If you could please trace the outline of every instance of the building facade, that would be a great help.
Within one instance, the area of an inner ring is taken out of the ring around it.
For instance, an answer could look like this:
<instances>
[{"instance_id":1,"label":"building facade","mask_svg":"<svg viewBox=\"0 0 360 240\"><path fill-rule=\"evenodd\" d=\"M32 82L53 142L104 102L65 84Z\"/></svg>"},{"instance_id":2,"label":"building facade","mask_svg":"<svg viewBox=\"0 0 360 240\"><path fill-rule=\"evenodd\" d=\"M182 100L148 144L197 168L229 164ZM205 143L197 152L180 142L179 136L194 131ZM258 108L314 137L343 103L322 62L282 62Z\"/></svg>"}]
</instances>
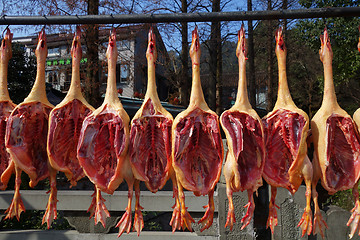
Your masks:
<instances>
[{"instance_id":1,"label":"building facade","mask_svg":"<svg viewBox=\"0 0 360 240\"><path fill-rule=\"evenodd\" d=\"M145 94L147 82L147 67L146 54L149 26L144 24L142 25L134 25L117 28L117 39L118 57L116 69L116 78L119 95L126 98L142 98ZM71 55L70 51L73 38L73 34L60 33L60 34L47 34L48 55L46 63L46 82L50 84L55 89L64 93L68 91L71 81ZM156 27L154 27L154 32L156 36L158 53L156 76L159 96L162 101L166 101L168 97L169 85L166 75L166 67L168 56L165 46ZM107 66L106 51L110 29L103 29L99 31L99 41L98 46L99 50L100 72L99 77L101 94L104 95L106 89L107 71ZM30 36L26 37L14 38L12 41L25 45L27 54L32 55L37 43L37 36ZM83 36L82 41L83 57L81 61L80 75L82 86L85 82L87 59L85 41Z\"/></svg>"}]
</instances>

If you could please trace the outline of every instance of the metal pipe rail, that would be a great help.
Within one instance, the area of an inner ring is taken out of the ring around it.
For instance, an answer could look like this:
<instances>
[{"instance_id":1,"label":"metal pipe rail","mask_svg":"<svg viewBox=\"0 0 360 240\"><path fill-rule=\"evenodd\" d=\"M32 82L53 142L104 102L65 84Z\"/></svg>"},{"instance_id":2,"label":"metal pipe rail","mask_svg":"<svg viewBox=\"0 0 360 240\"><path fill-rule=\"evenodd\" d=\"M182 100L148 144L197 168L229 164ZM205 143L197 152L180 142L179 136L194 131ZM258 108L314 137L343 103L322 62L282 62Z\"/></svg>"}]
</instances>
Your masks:
<instances>
[{"instance_id":1,"label":"metal pipe rail","mask_svg":"<svg viewBox=\"0 0 360 240\"><path fill-rule=\"evenodd\" d=\"M320 18L335 17L360 17L360 7L337 7L335 8L323 8L284 10L262 11L245 11L223 12L192 13L150 14L133 14L111 15L82 15L32 16L5 16L0 17L0 25L22 25L67 24L109 24L132 23L149 23L182 22L200 22L223 21L261 20L288 19Z\"/></svg>"}]
</instances>

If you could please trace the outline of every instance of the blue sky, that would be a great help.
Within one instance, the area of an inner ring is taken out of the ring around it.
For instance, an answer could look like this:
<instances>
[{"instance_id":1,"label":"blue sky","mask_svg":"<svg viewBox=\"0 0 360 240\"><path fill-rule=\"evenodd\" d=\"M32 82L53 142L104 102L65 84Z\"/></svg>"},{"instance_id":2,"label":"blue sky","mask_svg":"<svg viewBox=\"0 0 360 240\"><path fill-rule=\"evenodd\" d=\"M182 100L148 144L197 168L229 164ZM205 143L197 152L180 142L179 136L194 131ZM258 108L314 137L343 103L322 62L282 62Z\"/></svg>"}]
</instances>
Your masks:
<instances>
[{"instance_id":1,"label":"blue sky","mask_svg":"<svg viewBox=\"0 0 360 240\"><path fill-rule=\"evenodd\" d=\"M168 50L175 49L180 49L181 43L181 38L179 32L175 30L169 34L169 30L166 30L166 32L161 32L164 28L159 27L161 33ZM43 27L39 26L25 25L27 26L10 26L11 31L14 33L14 37L19 37L32 35L36 35L38 31ZM231 1L226 1L227 3L223 9L223 11L231 11L246 10L246 1L230 0ZM223 34L230 32L234 34L233 39L231 39L231 35L229 40L236 40L235 35L240 28L242 22L232 22L223 27ZM202 40L206 40L208 37L209 27L209 23L205 23L199 22L197 24L200 30L200 34L202 31ZM0 9L3 15L5 11L6 15L14 15L13 10L7 6L3 6L4 1L0 1ZM189 41L191 41L191 33L196 23L189 23ZM34 4L33 1L25 0L27 1L22 1L22 4L26 4L30 3ZM70 25L63 25L63 29L70 29ZM140 4L145 4L144 1L136 1ZM160 8L157 12L158 13L163 11ZM10 5L12 0L8 0ZM48 28L48 32L51 32L50 28ZM167 2L171 3L171 1L169 0ZM4 29L7 26L3 26ZM56 30L57 32L60 30ZM71 28L74 29L74 27Z\"/></svg>"}]
</instances>

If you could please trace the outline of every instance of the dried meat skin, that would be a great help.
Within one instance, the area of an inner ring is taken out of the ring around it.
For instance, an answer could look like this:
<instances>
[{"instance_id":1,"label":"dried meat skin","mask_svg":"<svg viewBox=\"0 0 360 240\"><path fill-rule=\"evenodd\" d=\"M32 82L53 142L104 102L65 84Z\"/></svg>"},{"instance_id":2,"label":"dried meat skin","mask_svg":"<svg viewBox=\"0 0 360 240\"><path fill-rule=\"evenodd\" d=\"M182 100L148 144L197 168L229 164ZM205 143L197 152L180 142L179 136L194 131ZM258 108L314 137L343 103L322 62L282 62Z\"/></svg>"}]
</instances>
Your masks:
<instances>
[{"instance_id":1,"label":"dried meat skin","mask_svg":"<svg viewBox=\"0 0 360 240\"><path fill-rule=\"evenodd\" d=\"M263 139L260 122L246 113L235 111L231 112L225 112L222 116L222 121L223 125L227 130L231 138L234 153L238 166L238 171L240 174L240 190L243 191L247 189L252 189L254 184L254 180L261 178L263 170L263 160L264 148Z\"/></svg>"},{"instance_id":2,"label":"dried meat skin","mask_svg":"<svg viewBox=\"0 0 360 240\"><path fill-rule=\"evenodd\" d=\"M0 102L0 176L2 176L9 166L11 161L9 153L6 151L5 142L5 136L6 126L8 119L8 118L15 107L16 106L12 103L8 101L2 101L4 102ZM6 187L7 182L6 183L1 181L0 182L0 189ZM7 176L5 180L5 181L8 181L12 173L12 170L11 173L6 174Z\"/></svg>"},{"instance_id":3,"label":"dried meat skin","mask_svg":"<svg viewBox=\"0 0 360 240\"><path fill-rule=\"evenodd\" d=\"M197 193L203 195L207 194L214 186L221 170L223 152L222 147L221 136L217 117L198 108L179 121L174 132L175 135L174 164L184 174L184 178L182 184L189 190Z\"/></svg>"},{"instance_id":4,"label":"dried meat skin","mask_svg":"<svg viewBox=\"0 0 360 240\"><path fill-rule=\"evenodd\" d=\"M145 103L143 114L140 118L134 120L131 127L129 151L131 164L142 177L151 191L154 192L161 188L164 183L164 179L166 176L171 163L171 134L172 120L167 118L161 113L155 112L151 99L150 99Z\"/></svg>"},{"instance_id":5,"label":"dried meat skin","mask_svg":"<svg viewBox=\"0 0 360 240\"><path fill-rule=\"evenodd\" d=\"M126 136L123 121L115 111L106 107L97 115L90 115L84 120L78 146L78 156L80 164L91 181L104 192L111 193L108 189L109 184L116 173L116 169L118 164L118 159L125 149Z\"/></svg>"},{"instance_id":6,"label":"dried meat skin","mask_svg":"<svg viewBox=\"0 0 360 240\"><path fill-rule=\"evenodd\" d=\"M33 102L29 103L25 103L18 106L12 113L9 118L6 133L6 147L10 149L12 154L15 156L17 165L31 177L31 187L35 186L40 181L48 177L49 176L48 165L48 157L46 148L46 144L48 131L48 124L49 114L52 108L39 102Z\"/></svg>"},{"instance_id":7,"label":"dried meat skin","mask_svg":"<svg viewBox=\"0 0 360 240\"><path fill-rule=\"evenodd\" d=\"M342 190L351 189L359 178L360 166L360 141L359 134L354 123L351 118L341 116L333 113L326 121L326 130L327 148L326 146L328 164L325 173L325 177L327 186L332 192Z\"/></svg>"},{"instance_id":8,"label":"dried meat skin","mask_svg":"<svg viewBox=\"0 0 360 240\"><path fill-rule=\"evenodd\" d=\"M291 166L297 157L303 130L307 120L301 115L295 112L283 109L279 109L265 119L263 120L266 154L264 170L264 176L267 182L272 185L286 188L291 192L294 190L289 182L289 176L288 172Z\"/></svg>"},{"instance_id":9,"label":"dried meat skin","mask_svg":"<svg viewBox=\"0 0 360 240\"><path fill-rule=\"evenodd\" d=\"M78 99L75 99L58 109L54 109L51 113L51 121L49 126L48 147L49 154L51 155L52 161L56 163L55 169L62 171L70 175L72 184L78 180L85 176L77 157L77 147L82 124L85 118L92 111L87 107Z\"/></svg>"}]
</instances>

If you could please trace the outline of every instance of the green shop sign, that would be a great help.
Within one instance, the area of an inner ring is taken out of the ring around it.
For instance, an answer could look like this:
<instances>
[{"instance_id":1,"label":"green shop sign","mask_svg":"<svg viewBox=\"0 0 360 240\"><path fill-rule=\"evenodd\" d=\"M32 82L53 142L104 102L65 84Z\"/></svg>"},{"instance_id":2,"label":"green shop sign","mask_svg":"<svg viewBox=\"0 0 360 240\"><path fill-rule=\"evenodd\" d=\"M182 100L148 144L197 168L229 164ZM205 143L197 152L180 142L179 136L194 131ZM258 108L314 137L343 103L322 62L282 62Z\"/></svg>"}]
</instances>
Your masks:
<instances>
[{"instance_id":1,"label":"green shop sign","mask_svg":"<svg viewBox=\"0 0 360 240\"><path fill-rule=\"evenodd\" d=\"M50 60L46 61L46 65L49 66L67 65L69 65L71 64L71 59L61 59L59 60ZM80 62L81 63L87 63L87 58L82 58Z\"/></svg>"}]
</instances>

